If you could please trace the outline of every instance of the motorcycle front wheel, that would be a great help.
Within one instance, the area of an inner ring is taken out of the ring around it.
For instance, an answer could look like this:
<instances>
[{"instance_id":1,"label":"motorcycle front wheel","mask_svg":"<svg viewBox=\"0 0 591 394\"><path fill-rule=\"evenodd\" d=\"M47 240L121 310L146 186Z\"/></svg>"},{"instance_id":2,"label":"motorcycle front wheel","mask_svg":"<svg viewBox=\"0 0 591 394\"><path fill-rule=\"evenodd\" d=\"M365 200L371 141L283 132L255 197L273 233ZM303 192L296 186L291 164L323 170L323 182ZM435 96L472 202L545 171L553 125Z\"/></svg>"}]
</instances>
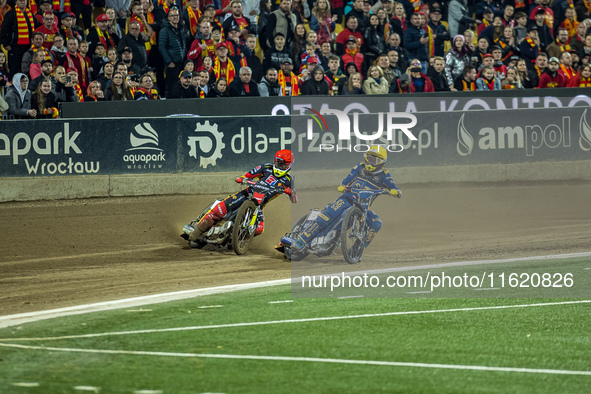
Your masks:
<instances>
[{"instance_id":1,"label":"motorcycle front wheel","mask_svg":"<svg viewBox=\"0 0 591 394\"><path fill-rule=\"evenodd\" d=\"M252 241L254 234L250 232L251 222L255 213L256 207L253 201L246 201L241 206L236 216L232 232L232 244L234 252L238 255L241 255L246 253Z\"/></svg>"},{"instance_id":2,"label":"motorcycle front wheel","mask_svg":"<svg viewBox=\"0 0 591 394\"><path fill-rule=\"evenodd\" d=\"M358 207L351 207L346 213L342 221L341 234L341 243L342 253L346 261L350 264L357 264L361 259L362 254L364 250L365 228L363 220L363 213Z\"/></svg>"}]
</instances>

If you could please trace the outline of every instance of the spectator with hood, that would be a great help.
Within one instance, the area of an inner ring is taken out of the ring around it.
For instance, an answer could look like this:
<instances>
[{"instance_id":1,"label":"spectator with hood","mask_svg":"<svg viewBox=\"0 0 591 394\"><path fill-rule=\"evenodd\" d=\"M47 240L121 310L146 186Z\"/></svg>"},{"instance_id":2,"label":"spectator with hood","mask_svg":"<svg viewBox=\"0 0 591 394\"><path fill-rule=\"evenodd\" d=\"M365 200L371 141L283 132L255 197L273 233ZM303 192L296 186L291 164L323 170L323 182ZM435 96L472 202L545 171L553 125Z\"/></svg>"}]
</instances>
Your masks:
<instances>
[{"instance_id":1,"label":"spectator with hood","mask_svg":"<svg viewBox=\"0 0 591 394\"><path fill-rule=\"evenodd\" d=\"M324 71L320 65L316 65L312 70L311 77L302 84L301 91L301 95L329 95L329 85L325 77Z\"/></svg>"},{"instance_id":2,"label":"spectator with hood","mask_svg":"<svg viewBox=\"0 0 591 394\"><path fill-rule=\"evenodd\" d=\"M37 115L37 111L31 107L31 93L28 89L28 85L29 81L27 76L21 73L16 73L13 78L13 84L8 88L5 99L9 107L8 110L8 114L18 119L24 119L35 118Z\"/></svg>"},{"instance_id":3,"label":"spectator with hood","mask_svg":"<svg viewBox=\"0 0 591 394\"><path fill-rule=\"evenodd\" d=\"M342 95L344 87L348 84L349 77L353 74L359 72L359 70L355 64L356 63L350 62L345 65L344 70L344 74L336 83L338 91L338 95Z\"/></svg>"},{"instance_id":4,"label":"spectator with hood","mask_svg":"<svg viewBox=\"0 0 591 394\"><path fill-rule=\"evenodd\" d=\"M414 93L414 87L411 82L410 75L404 73L400 77L393 80L389 90L390 93L398 94L409 93Z\"/></svg>"}]
</instances>

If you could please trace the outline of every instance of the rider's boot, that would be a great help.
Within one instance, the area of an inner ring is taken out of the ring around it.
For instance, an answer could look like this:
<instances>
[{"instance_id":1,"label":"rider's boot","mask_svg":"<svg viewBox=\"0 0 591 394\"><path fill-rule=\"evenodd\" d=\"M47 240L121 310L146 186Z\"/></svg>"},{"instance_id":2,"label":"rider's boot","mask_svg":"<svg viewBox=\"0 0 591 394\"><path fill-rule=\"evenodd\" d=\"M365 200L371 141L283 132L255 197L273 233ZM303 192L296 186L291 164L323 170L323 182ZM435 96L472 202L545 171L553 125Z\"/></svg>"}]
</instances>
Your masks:
<instances>
[{"instance_id":1,"label":"rider's boot","mask_svg":"<svg viewBox=\"0 0 591 394\"><path fill-rule=\"evenodd\" d=\"M194 242L200 239L204 232L204 231L198 228L195 228L195 230L189 234L188 240Z\"/></svg>"},{"instance_id":2,"label":"rider's boot","mask_svg":"<svg viewBox=\"0 0 591 394\"><path fill-rule=\"evenodd\" d=\"M296 238L298 239L293 240L291 247L292 251L296 253L301 253L305 250L307 246L305 242L303 241L301 237Z\"/></svg>"},{"instance_id":3,"label":"rider's boot","mask_svg":"<svg viewBox=\"0 0 591 394\"><path fill-rule=\"evenodd\" d=\"M206 216L195 226L195 230L189 235L189 240L194 242L200 239L204 233L205 233L211 228L214 223L214 221Z\"/></svg>"},{"instance_id":4,"label":"rider's boot","mask_svg":"<svg viewBox=\"0 0 591 394\"><path fill-rule=\"evenodd\" d=\"M259 222L256 229L255 228L254 236L257 236L263 233L264 229L264 222Z\"/></svg>"}]
</instances>

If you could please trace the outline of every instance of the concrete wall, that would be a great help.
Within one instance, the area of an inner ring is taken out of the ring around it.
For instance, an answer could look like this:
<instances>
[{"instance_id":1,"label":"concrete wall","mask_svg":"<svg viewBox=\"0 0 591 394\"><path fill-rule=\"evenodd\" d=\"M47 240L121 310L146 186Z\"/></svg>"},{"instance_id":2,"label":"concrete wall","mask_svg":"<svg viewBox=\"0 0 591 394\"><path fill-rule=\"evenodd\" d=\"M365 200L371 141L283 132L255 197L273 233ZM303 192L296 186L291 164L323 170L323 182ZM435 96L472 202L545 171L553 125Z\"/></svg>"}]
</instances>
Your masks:
<instances>
[{"instance_id":1,"label":"concrete wall","mask_svg":"<svg viewBox=\"0 0 591 394\"><path fill-rule=\"evenodd\" d=\"M227 172L212 174L193 173L189 174L167 174L84 176L17 178L4 178L0 180L0 202L126 196L177 194L227 194L241 188L233 181L241 173ZM389 168L396 182L401 187L406 184L444 182L484 182L574 180L591 180L591 161L537 162L533 163L472 165L464 166L414 167ZM344 168L330 171L312 172L293 170L298 190L312 188L337 187L351 168Z\"/></svg>"}]
</instances>

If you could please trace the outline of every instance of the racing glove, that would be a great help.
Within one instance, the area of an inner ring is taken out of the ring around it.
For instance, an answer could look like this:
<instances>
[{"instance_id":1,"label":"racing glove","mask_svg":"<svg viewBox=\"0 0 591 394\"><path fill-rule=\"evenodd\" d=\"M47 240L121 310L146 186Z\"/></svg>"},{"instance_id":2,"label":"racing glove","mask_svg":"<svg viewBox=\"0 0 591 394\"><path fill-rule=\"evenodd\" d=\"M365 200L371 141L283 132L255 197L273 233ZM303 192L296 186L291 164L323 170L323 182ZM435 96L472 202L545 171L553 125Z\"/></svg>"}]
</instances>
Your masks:
<instances>
[{"instance_id":1,"label":"racing glove","mask_svg":"<svg viewBox=\"0 0 591 394\"><path fill-rule=\"evenodd\" d=\"M292 194L292 189L288 187L287 186L284 190L284 193L289 196L293 195Z\"/></svg>"},{"instance_id":2,"label":"racing glove","mask_svg":"<svg viewBox=\"0 0 591 394\"><path fill-rule=\"evenodd\" d=\"M342 193L344 193L346 191L346 187L342 185L338 186L337 190Z\"/></svg>"},{"instance_id":3,"label":"racing glove","mask_svg":"<svg viewBox=\"0 0 591 394\"><path fill-rule=\"evenodd\" d=\"M236 177L235 182L241 184L243 182L244 178L244 177L243 178L242 176L237 178Z\"/></svg>"},{"instance_id":4,"label":"racing glove","mask_svg":"<svg viewBox=\"0 0 591 394\"><path fill-rule=\"evenodd\" d=\"M391 195L398 198L402 198L401 197L402 194L400 190L395 189L391 189L390 192Z\"/></svg>"}]
</instances>

